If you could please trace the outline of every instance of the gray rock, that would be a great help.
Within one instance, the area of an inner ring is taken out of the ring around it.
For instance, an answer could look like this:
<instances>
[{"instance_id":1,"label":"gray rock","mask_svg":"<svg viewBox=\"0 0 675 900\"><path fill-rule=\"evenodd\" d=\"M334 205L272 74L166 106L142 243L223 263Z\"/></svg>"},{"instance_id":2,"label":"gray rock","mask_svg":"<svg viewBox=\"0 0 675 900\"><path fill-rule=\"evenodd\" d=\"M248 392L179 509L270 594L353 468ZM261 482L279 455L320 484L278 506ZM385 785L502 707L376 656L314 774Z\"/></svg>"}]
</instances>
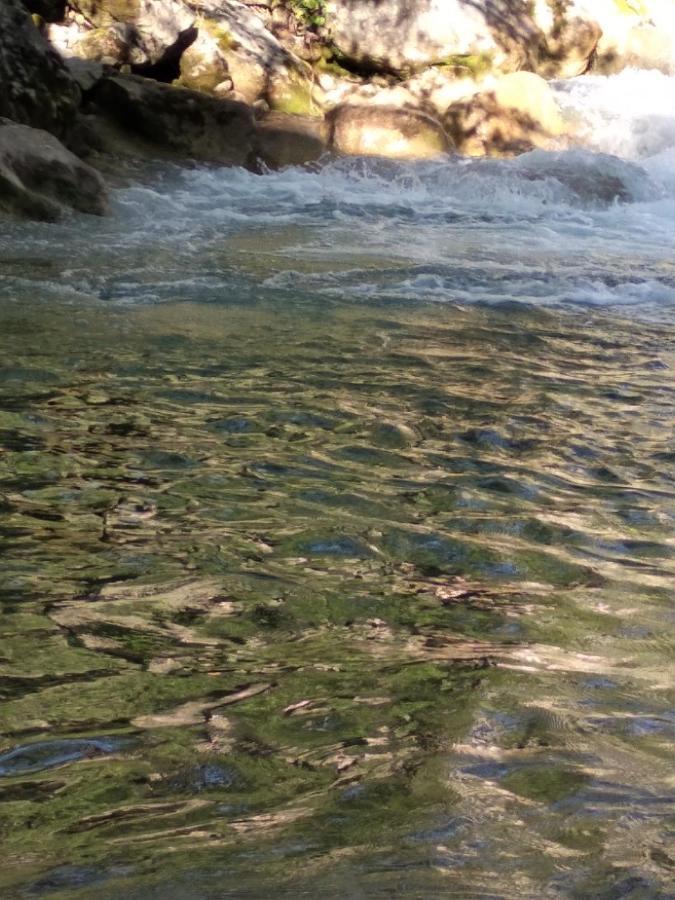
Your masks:
<instances>
[{"instance_id":1,"label":"gray rock","mask_svg":"<svg viewBox=\"0 0 675 900\"><path fill-rule=\"evenodd\" d=\"M56 53L50 48L32 21L29 14L18 0L1 0L0 9L0 116L37 128L42 128L64 138L75 123L80 97L79 88Z\"/></svg>"},{"instance_id":2,"label":"gray rock","mask_svg":"<svg viewBox=\"0 0 675 900\"><path fill-rule=\"evenodd\" d=\"M89 214L103 215L107 207L107 197L104 183L99 173L81 161L48 132L16 123L6 119L0 119L0 210L8 213L54 222L67 207Z\"/></svg>"},{"instance_id":3,"label":"gray rock","mask_svg":"<svg viewBox=\"0 0 675 900\"><path fill-rule=\"evenodd\" d=\"M198 92L170 86L132 75L111 75L103 78L92 92L92 102L97 110L113 120L124 130L148 143L180 157L223 164L251 167L255 166L255 125L251 109L246 104L230 100L223 100Z\"/></svg>"},{"instance_id":4,"label":"gray rock","mask_svg":"<svg viewBox=\"0 0 675 900\"><path fill-rule=\"evenodd\" d=\"M78 85L83 95L89 93L103 78L106 70L103 64L94 60L86 60L75 57L71 57L65 61L71 75Z\"/></svg>"}]
</instances>

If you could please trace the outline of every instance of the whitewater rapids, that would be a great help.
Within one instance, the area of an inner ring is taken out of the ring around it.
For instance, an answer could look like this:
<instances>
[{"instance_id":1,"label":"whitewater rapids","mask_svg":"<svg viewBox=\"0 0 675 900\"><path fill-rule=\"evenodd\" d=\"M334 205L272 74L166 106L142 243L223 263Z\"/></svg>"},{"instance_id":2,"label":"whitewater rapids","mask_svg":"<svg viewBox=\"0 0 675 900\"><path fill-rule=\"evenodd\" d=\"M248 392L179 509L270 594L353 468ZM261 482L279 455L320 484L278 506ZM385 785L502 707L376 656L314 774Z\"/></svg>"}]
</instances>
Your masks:
<instances>
[{"instance_id":1,"label":"whitewater rapids","mask_svg":"<svg viewBox=\"0 0 675 900\"><path fill-rule=\"evenodd\" d=\"M256 175L242 170L207 167L168 167L142 172L133 183L114 192L112 215L102 221L76 215L61 226L15 224L0 238L5 278L1 289L15 297L40 290L127 303L190 299L217 300L224 290L245 298L259 293L317 297L454 303L513 302L553 305L621 306L641 315L663 314L675 301L675 79L656 72L627 71L612 77L586 76L553 84L575 142L554 152L535 151L511 160L469 160L456 158L416 164L357 159L329 160L313 167Z\"/></svg>"}]
</instances>

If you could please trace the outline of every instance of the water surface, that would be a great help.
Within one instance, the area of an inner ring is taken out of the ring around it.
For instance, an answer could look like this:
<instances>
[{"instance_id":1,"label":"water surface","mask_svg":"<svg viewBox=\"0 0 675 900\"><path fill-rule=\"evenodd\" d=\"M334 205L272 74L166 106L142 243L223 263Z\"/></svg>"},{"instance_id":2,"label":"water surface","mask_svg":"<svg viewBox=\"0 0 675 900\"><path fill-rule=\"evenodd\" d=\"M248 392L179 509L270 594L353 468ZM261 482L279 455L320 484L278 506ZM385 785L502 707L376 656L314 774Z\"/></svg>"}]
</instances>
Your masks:
<instances>
[{"instance_id":1,"label":"water surface","mask_svg":"<svg viewBox=\"0 0 675 900\"><path fill-rule=\"evenodd\" d=\"M339 162L258 177L236 170L158 168L116 192L109 220L74 217L60 226L3 226L0 261L0 603L0 817L3 896L65 898L378 897L672 897L674 803L672 774L673 696L675 253L675 130L651 130L658 142L611 144L617 83L611 79L561 85L572 115L591 86L594 144L506 161L411 164ZM624 115L623 136L647 132Z\"/></svg>"}]
</instances>

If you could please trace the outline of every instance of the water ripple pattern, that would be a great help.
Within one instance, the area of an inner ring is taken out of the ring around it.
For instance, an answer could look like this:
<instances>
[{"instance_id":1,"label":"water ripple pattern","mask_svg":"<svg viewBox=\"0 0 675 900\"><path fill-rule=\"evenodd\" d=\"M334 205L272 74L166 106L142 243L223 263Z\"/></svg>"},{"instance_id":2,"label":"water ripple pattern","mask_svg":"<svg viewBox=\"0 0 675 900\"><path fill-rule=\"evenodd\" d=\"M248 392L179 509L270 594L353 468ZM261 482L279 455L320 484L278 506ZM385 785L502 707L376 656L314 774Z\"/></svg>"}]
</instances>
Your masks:
<instances>
[{"instance_id":1,"label":"water ripple pattern","mask_svg":"<svg viewBox=\"0 0 675 900\"><path fill-rule=\"evenodd\" d=\"M564 85L566 116L584 108L595 143L505 161L448 161L423 165L346 161L258 176L235 170L157 168L119 188L106 221L75 216L59 226L5 224L0 239L0 820L3 897L201 900L249 897L665 898L672 896L674 799L675 369L675 145L664 122L648 141L617 144L616 97L643 86L639 73ZM673 84L655 73L649 85Z\"/></svg>"}]
</instances>

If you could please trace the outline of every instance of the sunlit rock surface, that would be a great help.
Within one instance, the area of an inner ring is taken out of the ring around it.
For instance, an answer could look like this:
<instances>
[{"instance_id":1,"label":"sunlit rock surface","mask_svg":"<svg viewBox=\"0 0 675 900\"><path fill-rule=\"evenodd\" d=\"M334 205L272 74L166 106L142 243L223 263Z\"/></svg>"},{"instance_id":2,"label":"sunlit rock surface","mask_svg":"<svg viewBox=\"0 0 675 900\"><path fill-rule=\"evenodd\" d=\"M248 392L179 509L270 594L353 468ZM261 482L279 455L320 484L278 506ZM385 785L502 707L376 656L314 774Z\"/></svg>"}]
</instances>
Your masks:
<instances>
[{"instance_id":1,"label":"sunlit rock surface","mask_svg":"<svg viewBox=\"0 0 675 900\"><path fill-rule=\"evenodd\" d=\"M506 75L491 83L491 87L453 104L446 110L444 121L460 152L469 156L496 155L512 155L537 147L552 147L552 141L564 134L565 126L557 103L548 83L534 73L520 72Z\"/></svg>"},{"instance_id":2,"label":"sunlit rock surface","mask_svg":"<svg viewBox=\"0 0 675 900\"><path fill-rule=\"evenodd\" d=\"M461 0L385 0L373 3L368 0L328 0L326 7L327 30L342 56L365 68L399 71L420 69L456 57L486 57L500 68L519 68L527 62L536 60L541 33L529 15L527 3L481 0L467 4Z\"/></svg>"},{"instance_id":3,"label":"sunlit rock surface","mask_svg":"<svg viewBox=\"0 0 675 900\"><path fill-rule=\"evenodd\" d=\"M195 19L195 13L180 0L71 0L70 5L84 17L87 22L99 28L108 28L126 45L128 58L123 61L139 65L155 65L178 57L193 36L192 31Z\"/></svg>"},{"instance_id":4,"label":"sunlit rock surface","mask_svg":"<svg viewBox=\"0 0 675 900\"><path fill-rule=\"evenodd\" d=\"M326 118L330 144L339 153L350 155L379 156L397 159L420 159L433 158L448 152L452 146L442 126L437 120L417 111L377 105L361 106L346 104L333 109Z\"/></svg>"}]
</instances>

